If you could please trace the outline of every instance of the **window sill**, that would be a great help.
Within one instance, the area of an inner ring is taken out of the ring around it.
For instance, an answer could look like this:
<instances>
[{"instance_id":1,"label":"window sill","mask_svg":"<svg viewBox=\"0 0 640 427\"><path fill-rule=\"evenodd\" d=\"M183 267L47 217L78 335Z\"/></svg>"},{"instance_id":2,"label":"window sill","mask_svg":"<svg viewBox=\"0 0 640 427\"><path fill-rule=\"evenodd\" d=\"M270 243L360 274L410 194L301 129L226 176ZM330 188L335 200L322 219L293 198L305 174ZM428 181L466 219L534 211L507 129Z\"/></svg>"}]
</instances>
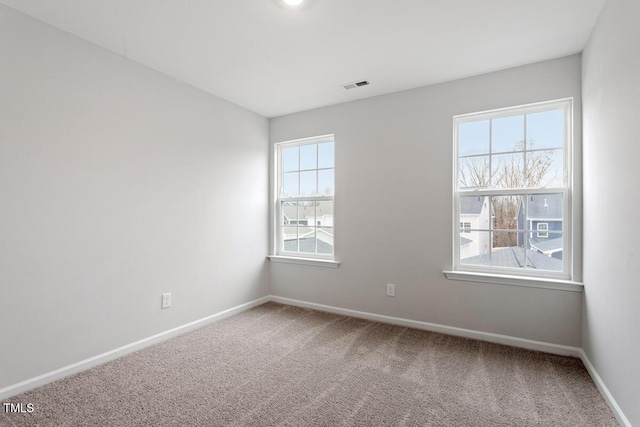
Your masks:
<instances>
[{"instance_id":1,"label":"window sill","mask_svg":"<svg viewBox=\"0 0 640 427\"><path fill-rule=\"evenodd\" d=\"M575 292L583 292L583 283L567 280L563 280L506 275L491 274L462 271L451 271L445 270L443 272L447 279L454 280L487 283L513 286L530 287Z\"/></svg>"},{"instance_id":2,"label":"window sill","mask_svg":"<svg viewBox=\"0 0 640 427\"><path fill-rule=\"evenodd\" d=\"M274 255L270 255L266 257L273 262L294 264L315 266L317 267L338 268L340 264L340 261L320 259L307 258L291 257Z\"/></svg>"}]
</instances>

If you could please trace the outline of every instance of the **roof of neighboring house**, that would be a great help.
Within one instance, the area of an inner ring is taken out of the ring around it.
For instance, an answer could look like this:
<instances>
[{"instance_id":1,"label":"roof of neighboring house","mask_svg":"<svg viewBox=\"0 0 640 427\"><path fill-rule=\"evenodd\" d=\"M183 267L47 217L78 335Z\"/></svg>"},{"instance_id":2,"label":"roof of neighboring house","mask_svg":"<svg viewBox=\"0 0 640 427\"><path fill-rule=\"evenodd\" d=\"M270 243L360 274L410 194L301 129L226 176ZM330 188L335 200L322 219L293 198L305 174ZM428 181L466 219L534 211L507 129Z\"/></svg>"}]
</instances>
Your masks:
<instances>
[{"instance_id":1,"label":"roof of neighboring house","mask_svg":"<svg viewBox=\"0 0 640 427\"><path fill-rule=\"evenodd\" d=\"M563 205L562 194L547 194L543 195L535 195L529 196L528 205L528 218L532 219L536 218L541 219L561 219L563 216Z\"/></svg>"},{"instance_id":2,"label":"roof of neighboring house","mask_svg":"<svg viewBox=\"0 0 640 427\"><path fill-rule=\"evenodd\" d=\"M474 214L478 215L482 212L483 206L486 196L461 196L460 199L460 214Z\"/></svg>"},{"instance_id":3,"label":"roof of neighboring house","mask_svg":"<svg viewBox=\"0 0 640 427\"><path fill-rule=\"evenodd\" d=\"M495 250L491 253L491 261L488 253L462 259L461 262L465 264L469 264L515 268L524 268L526 263L526 267L543 270L562 271L562 261L533 251L525 250L519 247L508 247Z\"/></svg>"},{"instance_id":4,"label":"roof of neighboring house","mask_svg":"<svg viewBox=\"0 0 640 427\"><path fill-rule=\"evenodd\" d=\"M333 246L319 239L313 238L299 238L299 252L310 253L316 253L316 243L317 245L317 253L324 254L333 254ZM284 250L287 251L297 252L298 250L296 239L290 240L284 240Z\"/></svg>"},{"instance_id":5,"label":"roof of neighboring house","mask_svg":"<svg viewBox=\"0 0 640 427\"><path fill-rule=\"evenodd\" d=\"M563 247L563 240L561 236L556 238L546 239L531 239L531 245L540 251L545 253L549 252L553 253L555 252L562 251Z\"/></svg>"},{"instance_id":6,"label":"roof of neighboring house","mask_svg":"<svg viewBox=\"0 0 640 427\"><path fill-rule=\"evenodd\" d=\"M293 252L316 253L316 244L317 246L317 253L324 254L333 254L333 236L331 228L299 227L286 227L284 228L294 232L288 235L286 234L283 236L284 250ZM297 242L299 240L299 249Z\"/></svg>"},{"instance_id":7,"label":"roof of neighboring house","mask_svg":"<svg viewBox=\"0 0 640 427\"><path fill-rule=\"evenodd\" d=\"M473 240L460 236L460 246L464 246L469 244L473 242Z\"/></svg>"}]
</instances>

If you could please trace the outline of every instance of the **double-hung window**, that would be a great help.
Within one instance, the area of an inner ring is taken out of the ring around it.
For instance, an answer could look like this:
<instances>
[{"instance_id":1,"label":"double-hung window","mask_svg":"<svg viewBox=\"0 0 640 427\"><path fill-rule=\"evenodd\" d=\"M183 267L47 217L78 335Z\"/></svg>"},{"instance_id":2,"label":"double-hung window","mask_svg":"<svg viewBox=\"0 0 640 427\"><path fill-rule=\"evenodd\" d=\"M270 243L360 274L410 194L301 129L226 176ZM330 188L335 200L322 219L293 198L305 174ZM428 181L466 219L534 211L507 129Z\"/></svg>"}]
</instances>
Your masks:
<instances>
[{"instance_id":1,"label":"double-hung window","mask_svg":"<svg viewBox=\"0 0 640 427\"><path fill-rule=\"evenodd\" d=\"M291 257L314 258L333 260L334 256L334 200L335 188L334 139L333 135L323 136L275 144L276 156L276 214L275 235L276 255Z\"/></svg>"},{"instance_id":2,"label":"double-hung window","mask_svg":"<svg viewBox=\"0 0 640 427\"><path fill-rule=\"evenodd\" d=\"M455 271L548 279L571 280L571 198L572 99L553 101L454 117L454 232L453 266Z\"/></svg>"}]
</instances>

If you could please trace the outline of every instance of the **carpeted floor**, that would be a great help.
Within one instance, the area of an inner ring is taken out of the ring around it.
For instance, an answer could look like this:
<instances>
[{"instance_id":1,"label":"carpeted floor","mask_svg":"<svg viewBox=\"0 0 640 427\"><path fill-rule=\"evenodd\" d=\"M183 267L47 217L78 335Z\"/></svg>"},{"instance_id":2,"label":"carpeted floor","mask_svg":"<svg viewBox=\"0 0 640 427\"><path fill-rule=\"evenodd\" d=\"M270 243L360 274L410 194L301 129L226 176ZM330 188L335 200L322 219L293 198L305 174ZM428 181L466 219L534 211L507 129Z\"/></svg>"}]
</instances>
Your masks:
<instances>
[{"instance_id":1,"label":"carpeted floor","mask_svg":"<svg viewBox=\"0 0 640 427\"><path fill-rule=\"evenodd\" d=\"M615 419L579 360L402 327L394 326L272 303L267 303L248 311L8 400L17 403L34 403L34 413L14 414L0 413L0 426L141 426L308 426L616 426Z\"/></svg>"}]
</instances>

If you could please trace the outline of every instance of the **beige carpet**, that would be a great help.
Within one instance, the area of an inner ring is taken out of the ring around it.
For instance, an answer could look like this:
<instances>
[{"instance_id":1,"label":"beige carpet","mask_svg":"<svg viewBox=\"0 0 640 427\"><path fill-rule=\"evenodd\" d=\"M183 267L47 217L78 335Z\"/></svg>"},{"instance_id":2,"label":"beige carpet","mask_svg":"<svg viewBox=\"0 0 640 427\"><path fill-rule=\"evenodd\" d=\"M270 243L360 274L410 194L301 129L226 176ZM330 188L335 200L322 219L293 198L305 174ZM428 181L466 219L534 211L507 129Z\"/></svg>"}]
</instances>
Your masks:
<instances>
[{"instance_id":1,"label":"beige carpet","mask_svg":"<svg viewBox=\"0 0 640 427\"><path fill-rule=\"evenodd\" d=\"M0 414L0 426L42 425L137 426L308 426L613 426L617 424L580 360L351 318L272 303L268 303L235 316L8 400L17 403L33 403L35 410L32 414Z\"/></svg>"}]
</instances>

